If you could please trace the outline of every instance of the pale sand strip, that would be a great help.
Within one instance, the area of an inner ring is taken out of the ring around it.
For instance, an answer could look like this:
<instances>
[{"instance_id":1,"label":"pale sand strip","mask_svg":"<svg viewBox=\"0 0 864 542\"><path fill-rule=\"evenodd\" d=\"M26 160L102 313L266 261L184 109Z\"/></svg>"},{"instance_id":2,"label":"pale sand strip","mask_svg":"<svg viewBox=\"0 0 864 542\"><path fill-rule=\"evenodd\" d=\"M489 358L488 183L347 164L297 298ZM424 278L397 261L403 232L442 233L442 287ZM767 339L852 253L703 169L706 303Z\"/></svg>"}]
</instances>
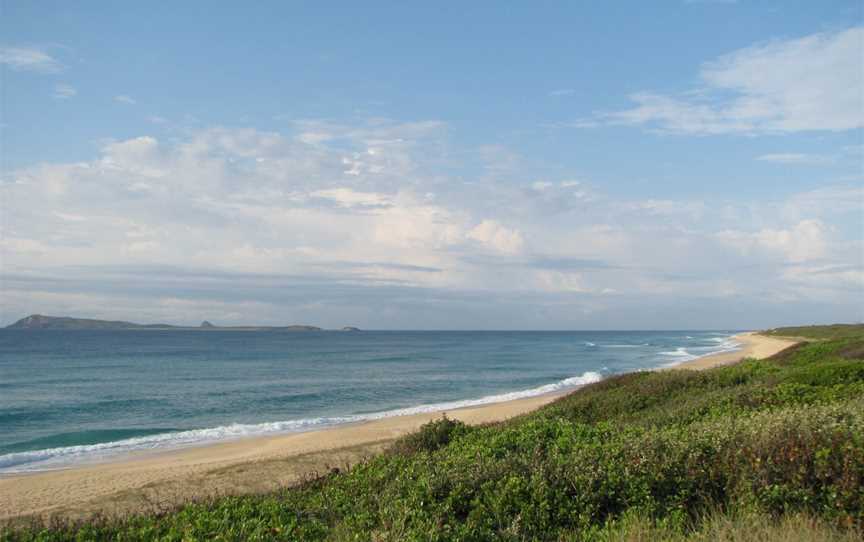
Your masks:
<instances>
[{"instance_id":1,"label":"pale sand strip","mask_svg":"<svg viewBox=\"0 0 864 542\"><path fill-rule=\"evenodd\" d=\"M744 346L738 351L720 353L699 358L673 366L672 369L681 369L702 370L734 363L746 358L765 359L799 342L799 340L783 338L769 337L753 332L748 332L735 335L733 339Z\"/></svg>"},{"instance_id":2,"label":"pale sand strip","mask_svg":"<svg viewBox=\"0 0 864 542\"><path fill-rule=\"evenodd\" d=\"M34 515L74 517L85 517L96 512L110 515L157 509L193 499L216 495L262 492L291 484L311 472L323 472L332 466L341 467L382 451L392 440L415 430L425 423L443 415L439 412L395 417L317 431L270 437L261 437L147 455L129 456L119 461L58 471L4 478L0 478L0 519ZM745 333L734 338L745 345L741 350L709 356L681 364L674 368L701 369L734 363L746 357L765 358L797 342ZM558 393L506 402L447 411L447 416L473 425L507 419L533 410L563 395Z\"/></svg>"}]
</instances>

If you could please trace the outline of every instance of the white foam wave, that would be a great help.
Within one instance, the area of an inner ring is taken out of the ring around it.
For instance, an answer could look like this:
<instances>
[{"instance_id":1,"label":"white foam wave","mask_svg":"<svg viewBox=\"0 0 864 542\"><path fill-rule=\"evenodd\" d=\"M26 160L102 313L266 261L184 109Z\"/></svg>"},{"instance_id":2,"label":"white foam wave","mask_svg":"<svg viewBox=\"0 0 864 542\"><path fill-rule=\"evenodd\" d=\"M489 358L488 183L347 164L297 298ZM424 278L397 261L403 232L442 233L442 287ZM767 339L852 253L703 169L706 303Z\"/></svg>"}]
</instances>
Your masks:
<instances>
[{"instance_id":1,"label":"white foam wave","mask_svg":"<svg viewBox=\"0 0 864 542\"><path fill-rule=\"evenodd\" d=\"M584 345L590 347L595 347L596 345L595 343L587 341L586 342L585 340Z\"/></svg>"},{"instance_id":2,"label":"white foam wave","mask_svg":"<svg viewBox=\"0 0 864 542\"><path fill-rule=\"evenodd\" d=\"M692 357L694 356L683 347L680 347L673 351L664 351L659 354L672 357Z\"/></svg>"},{"instance_id":3,"label":"white foam wave","mask_svg":"<svg viewBox=\"0 0 864 542\"><path fill-rule=\"evenodd\" d=\"M199 429L144 436L97 444L72 446L0 455L0 474L13 474L58 469L78 463L95 462L119 455L135 452L172 449L255 436L262 436L309 431L338 425L406 415L443 411L495 403L536 396L580 387L601 380L603 376L596 372L586 372L581 375L534 388L473 399L430 404L373 413L333 417L324 417L256 424L234 424L213 428Z\"/></svg>"},{"instance_id":4,"label":"white foam wave","mask_svg":"<svg viewBox=\"0 0 864 542\"><path fill-rule=\"evenodd\" d=\"M706 340L718 344L709 346L700 346L680 347L673 351L668 351L660 352L659 354L675 359L672 361L661 364L661 367L672 367L693 360L712 355L740 350L742 345L729 336L710 338Z\"/></svg>"}]
</instances>

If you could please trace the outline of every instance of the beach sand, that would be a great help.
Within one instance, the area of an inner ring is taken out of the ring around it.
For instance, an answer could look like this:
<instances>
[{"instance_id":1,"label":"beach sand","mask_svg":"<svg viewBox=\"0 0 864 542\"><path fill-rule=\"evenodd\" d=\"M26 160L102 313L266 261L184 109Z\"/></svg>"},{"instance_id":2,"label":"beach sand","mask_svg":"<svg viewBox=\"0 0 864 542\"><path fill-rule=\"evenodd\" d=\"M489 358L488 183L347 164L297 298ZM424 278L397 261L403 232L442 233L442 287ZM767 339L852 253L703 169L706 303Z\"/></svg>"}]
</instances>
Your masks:
<instances>
[{"instance_id":1,"label":"beach sand","mask_svg":"<svg viewBox=\"0 0 864 542\"><path fill-rule=\"evenodd\" d=\"M0 478L0 520L38 516L78 519L100 514L109 516L166 509L191 500L221 495L259 493L287 486L315 473L324 473L335 467L344 468L383 451L394 439L414 431L428 421L442 417L442 412L400 416L316 431L268 437L260 437L179 450L126 456L111 462L54 471ZM505 402L446 411L447 416L472 425L503 420L529 412L558 398L563 393L557 393ZM702 369L736 362L745 357L767 357L795 343L791 340L776 339L750 333L735 336L744 346L742 350L705 357L678 365L674 369Z\"/></svg>"},{"instance_id":2,"label":"beach sand","mask_svg":"<svg viewBox=\"0 0 864 542\"><path fill-rule=\"evenodd\" d=\"M673 366L672 369L679 369L702 370L734 363L746 358L764 359L801 341L798 340L763 336L755 332L748 332L735 335L733 339L742 344L742 348L736 351L720 353L699 358Z\"/></svg>"}]
</instances>

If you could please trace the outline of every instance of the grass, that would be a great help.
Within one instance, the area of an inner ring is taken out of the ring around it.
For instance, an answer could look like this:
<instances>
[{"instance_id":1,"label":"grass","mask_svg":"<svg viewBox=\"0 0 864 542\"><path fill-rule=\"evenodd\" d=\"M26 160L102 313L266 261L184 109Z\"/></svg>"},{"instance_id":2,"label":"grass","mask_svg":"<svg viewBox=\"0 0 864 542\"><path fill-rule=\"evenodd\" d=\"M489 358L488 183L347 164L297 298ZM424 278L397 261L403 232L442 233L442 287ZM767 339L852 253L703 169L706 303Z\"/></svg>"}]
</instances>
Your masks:
<instances>
[{"instance_id":1,"label":"grass","mask_svg":"<svg viewBox=\"0 0 864 542\"><path fill-rule=\"evenodd\" d=\"M823 340L793 347L766 361L752 360L704 372L674 371L632 373L611 378L573 393L533 413L502 423L473 427L443 417L395 443L386 453L341 472L334 472L294 487L263 495L215 498L159 514L83 523L36 524L0 534L0 542L39 540L502 540L860 540L864 516L864 332L808 329L809 336Z\"/></svg>"}]
</instances>

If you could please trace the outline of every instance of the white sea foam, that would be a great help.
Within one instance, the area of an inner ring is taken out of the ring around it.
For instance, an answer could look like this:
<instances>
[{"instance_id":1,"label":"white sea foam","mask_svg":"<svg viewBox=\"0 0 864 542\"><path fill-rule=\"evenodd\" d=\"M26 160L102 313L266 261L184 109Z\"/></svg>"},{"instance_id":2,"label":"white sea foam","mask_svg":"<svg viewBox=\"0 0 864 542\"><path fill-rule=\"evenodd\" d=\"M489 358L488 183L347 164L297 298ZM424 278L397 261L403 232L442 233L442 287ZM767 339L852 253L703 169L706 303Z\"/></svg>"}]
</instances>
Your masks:
<instances>
[{"instance_id":1,"label":"white sea foam","mask_svg":"<svg viewBox=\"0 0 864 542\"><path fill-rule=\"evenodd\" d=\"M603 376L596 372L586 372L581 375L535 388L465 400L430 404L373 413L333 417L324 417L256 424L234 424L218 427L144 436L97 444L63 447L0 455L0 474L11 474L50 470L67 467L74 464L96 462L114 456L135 452L172 449L255 436L262 436L309 431L349 423L422 413L437 412L501 402L542 395L563 390L574 389L601 380Z\"/></svg>"},{"instance_id":2,"label":"white sea foam","mask_svg":"<svg viewBox=\"0 0 864 542\"><path fill-rule=\"evenodd\" d=\"M659 353L662 355L676 357L689 357L693 355L687 351L685 347L680 347L673 351L664 351Z\"/></svg>"},{"instance_id":3,"label":"white sea foam","mask_svg":"<svg viewBox=\"0 0 864 542\"><path fill-rule=\"evenodd\" d=\"M693 360L712 355L740 350L742 345L731 337L727 335L722 337L717 337L706 339L709 341L718 344L707 346L700 346L680 347L672 351L665 351L658 353L674 360L662 363L660 367L672 367Z\"/></svg>"}]
</instances>

